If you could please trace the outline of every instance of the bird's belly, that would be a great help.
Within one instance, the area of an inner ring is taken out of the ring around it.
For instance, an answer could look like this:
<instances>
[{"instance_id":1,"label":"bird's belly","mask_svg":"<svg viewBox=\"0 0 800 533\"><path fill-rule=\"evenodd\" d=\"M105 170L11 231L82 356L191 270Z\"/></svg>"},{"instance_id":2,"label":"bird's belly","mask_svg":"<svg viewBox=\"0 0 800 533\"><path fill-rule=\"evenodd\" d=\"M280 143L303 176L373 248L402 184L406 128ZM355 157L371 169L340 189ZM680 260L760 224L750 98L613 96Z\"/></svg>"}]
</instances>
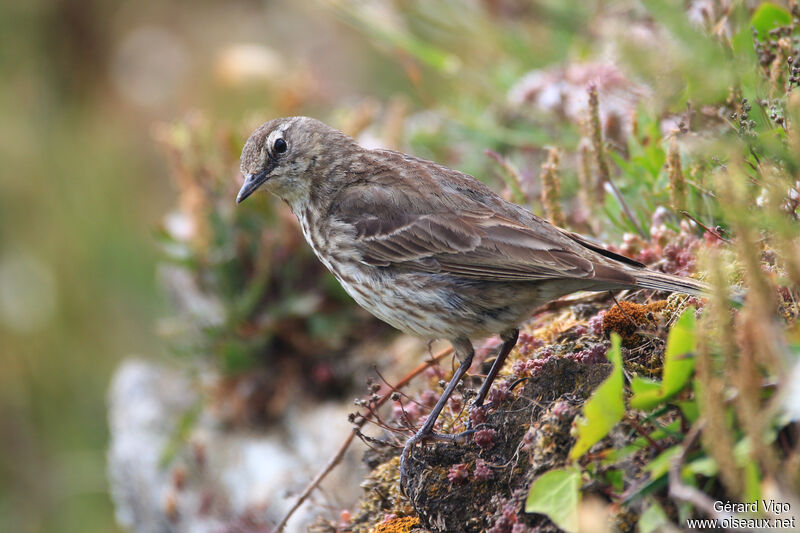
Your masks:
<instances>
[{"instance_id":1,"label":"bird's belly","mask_svg":"<svg viewBox=\"0 0 800 533\"><path fill-rule=\"evenodd\" d=\"M453 338L451 326L440 318L444 317L441 299L423 287L419 280L414 283L389 271L359 262L356 254L350 252L344 241L335 246L330 244L331 232L324 236L314 230L305 210L297 210L302 230L306 240L319 259L336 278L348 294L362 307L378 318L402 331L428 339ZM336 254L332 253L332 249L337 250Z\"/></svg>"},{"instance_id":2,"label":"bird's belly","mask_svg":"<svg viewBox=\"0 0 800 533\"><path fill-rule=\"evenodd\" d=\"M416 290L405 281L377 272L366 273L363 269L346 267L338 270L330 269L346 291L358 304L383 321L404 332L428 339L452 338L452 324L444 312L440 299L430 291ZM365 267L370 271L379 270L374 267Z\"/></svg>"},{"instance_id":3,"label":"bird's belly","mask_svg":"<svg viewBox=\"0 0 800 533\"><path fill-rule=\"evenodd\" d=\"M522 321L538 303L534 291L514 291L507 287L465 284L448 276L444 278L425 273L395 273L388 270L362 265L353 265L329 269L356 302L371 313L399 330L427 339L479 338L504 331Z\"/></svg>"}]
</instances>

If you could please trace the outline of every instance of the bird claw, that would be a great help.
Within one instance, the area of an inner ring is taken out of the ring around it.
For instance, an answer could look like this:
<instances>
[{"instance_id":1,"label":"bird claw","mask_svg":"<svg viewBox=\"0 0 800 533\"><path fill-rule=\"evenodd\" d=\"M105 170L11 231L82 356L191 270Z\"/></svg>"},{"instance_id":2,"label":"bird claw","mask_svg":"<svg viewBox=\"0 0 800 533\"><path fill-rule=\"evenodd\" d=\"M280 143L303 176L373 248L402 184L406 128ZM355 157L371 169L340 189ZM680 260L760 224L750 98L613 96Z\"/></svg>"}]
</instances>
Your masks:
<instances>
[{"instance_id":1,"label":"bird claw","mask_svg":"<svg viewBox=\"0 0 800 533\"><path fill-rule=\"evenodd\" d=\"M445 434L432 431L419 431L407 440L402 452L400 462L400 472L401 486L405 486L408 476L407 464L414 448L417 443L423 443L426 441L437 441L450 442L456 444L465 444L467 440L475 431L474 429L468 429L458 434Z\"/></svg>"},{"instance_id":2,"label":"bird claw","mask_svg":"<svg viewBox=\"0 0 800 533\"><path fill-rule=\"evenodd\" d=\"M434 433L431 431L424 431L420 430L407 440L402 451L400 462L400 482L402 490L405 491L405 487L408 479L408 461L412 454L413 449L418 442L424 442L429 435Z\"/></svg>"}]
</instances>

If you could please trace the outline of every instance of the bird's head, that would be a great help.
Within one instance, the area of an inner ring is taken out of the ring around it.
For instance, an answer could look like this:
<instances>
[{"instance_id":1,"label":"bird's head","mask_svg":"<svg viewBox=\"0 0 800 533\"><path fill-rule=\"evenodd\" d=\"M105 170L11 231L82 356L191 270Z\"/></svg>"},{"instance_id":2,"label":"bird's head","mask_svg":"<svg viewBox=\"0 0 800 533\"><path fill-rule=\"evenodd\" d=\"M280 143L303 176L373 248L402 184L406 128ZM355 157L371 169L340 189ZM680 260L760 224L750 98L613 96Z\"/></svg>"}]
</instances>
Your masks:
<instances>
[{"instance_id":1,"label":"bird's head","mask_svg":"<svg viewBox=\"0 0 800 533\"><path fill-rule=\"evenodd\" d=\"M319 174L316 170L333 165L340 149L356 144L351 138L317 120L307 117L299 117L278 118L263 124L254 131L244 146L241 158L241 172L245 177L245 181L236 198L238 204L260 188L270 191L292 205L305 202L309 196L313 179Z\"/></svg>"}]
</instances>

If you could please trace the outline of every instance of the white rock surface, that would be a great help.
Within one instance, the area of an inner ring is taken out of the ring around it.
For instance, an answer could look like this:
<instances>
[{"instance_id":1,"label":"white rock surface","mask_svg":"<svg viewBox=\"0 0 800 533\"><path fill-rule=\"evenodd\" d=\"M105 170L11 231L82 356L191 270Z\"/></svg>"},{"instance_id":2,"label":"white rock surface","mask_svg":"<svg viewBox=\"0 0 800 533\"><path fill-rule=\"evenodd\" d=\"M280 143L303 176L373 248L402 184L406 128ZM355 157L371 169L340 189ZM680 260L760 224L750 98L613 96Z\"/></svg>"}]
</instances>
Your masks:
<instances>
[{"instance_id":1,"label":"white rock surface","mask_svg":"<svg viewBox=\"0 0 800 533\"><path fill-rule=\"evenodd\" d=\"M118 522L135 533L265 531L271 529L294 502L297 494L330 458L351 429L346 414L353 410L352 406L328 404L302 405L300 400L292 404L282 421L268 427L243 430L223 427L204 409L194 381L186 371L142 360L128 360L119 367L112 381L109 396L109 417L111 441L108 457L109 476ZM365 474L360 459L363 447L355 445L342 463L289 523L287 531L304 531L320 512L335 513L336 509L352 508L361 491L358 484ZM188 425L189 436L176 440L182 422L196 409L201 409L195 423ZM166 453L174 442L181 443L171 458Z\"/></svg>"}]
</instances>

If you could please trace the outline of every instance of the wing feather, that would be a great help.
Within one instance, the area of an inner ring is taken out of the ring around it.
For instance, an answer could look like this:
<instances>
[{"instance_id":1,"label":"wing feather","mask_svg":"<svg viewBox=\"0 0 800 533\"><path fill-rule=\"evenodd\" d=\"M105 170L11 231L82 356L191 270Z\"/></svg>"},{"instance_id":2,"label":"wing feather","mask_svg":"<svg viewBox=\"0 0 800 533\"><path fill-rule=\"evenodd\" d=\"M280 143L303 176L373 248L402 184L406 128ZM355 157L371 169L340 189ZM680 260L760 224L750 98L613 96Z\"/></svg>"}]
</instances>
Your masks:
<instances>
[{"instance_id":1,"label":"wing feather","mask_svg":"<svg viewBox=\"0 0 800 533\"><path fill-rule=\"evenodd\" d=\"M362 234L358 246L363 262L375 266L410 266L431 272L445 272L469 278L502 281L527 281L558 278L591 278L594 271L593 263L580 255L563 249L560 242L551 240L530 228L520 225L495 214L488 217L474 217L467 214L449 214L445 215L421 215L396 228L368 234Z\"/></svg>"},{"instance_id":2,"label":"wing feather","mask_svg":"<svg viewBox=\"0 0 800 533\"><path fill-rule=\"evenodd\" d=\"M428 162L382 151L381 158L402 157L401 169L416 163L414 180L408 176L383 182L386 177L382 173L378 181L363 180L343 190L331 203L331 214L354 229L355 247L364 264L382 267L412 268L433 273L443 272L466 278L499 281L526 281L564 279L586 279L634 285L636 280L623 267L637 263L605 250L587 240L558 228L515 205L506 202L470 176Z\"/></svg>"}]
</instances>

